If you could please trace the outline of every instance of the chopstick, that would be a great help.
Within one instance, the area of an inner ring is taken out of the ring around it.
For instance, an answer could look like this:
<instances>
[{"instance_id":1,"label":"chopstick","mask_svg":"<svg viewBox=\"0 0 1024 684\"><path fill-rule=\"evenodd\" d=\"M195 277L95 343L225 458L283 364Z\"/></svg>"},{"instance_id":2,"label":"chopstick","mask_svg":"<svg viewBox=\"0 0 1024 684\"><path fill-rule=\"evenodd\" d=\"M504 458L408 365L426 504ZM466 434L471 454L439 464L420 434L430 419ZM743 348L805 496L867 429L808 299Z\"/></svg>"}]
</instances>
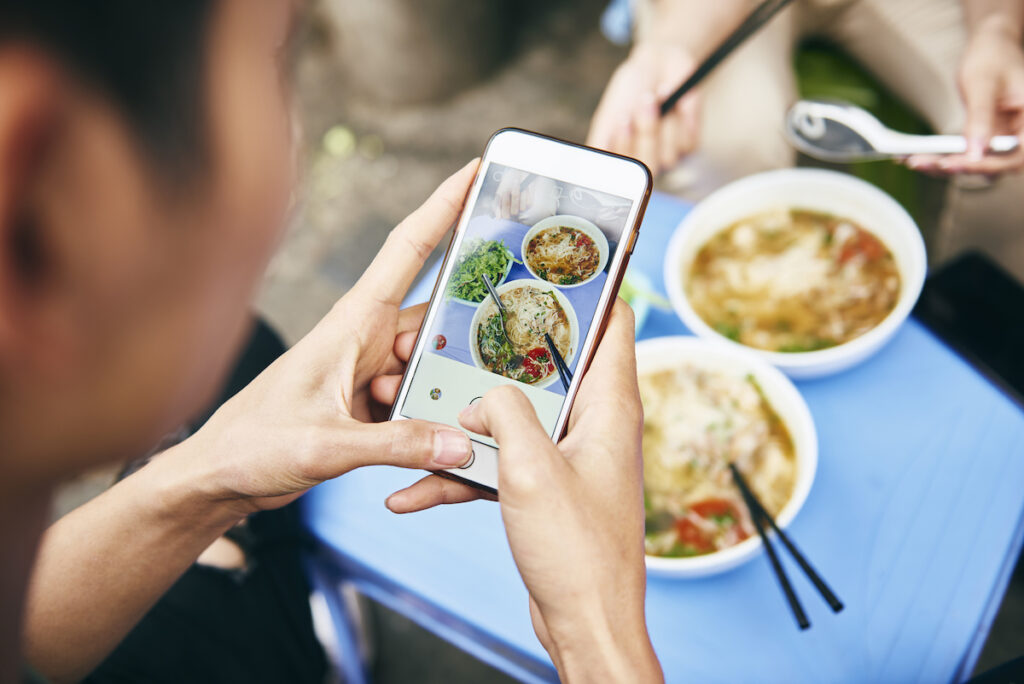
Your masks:
<instances>
[{"instance_id":1,"label":"chopstick","mask_svg":"<svg viewBox=\"0 0 1024 684\"><path fill-rule=\"evenodd\" d=\"M660 117L668 114L680 99L701 81L740 45L769 21L780 11L793 1L791 0L764 0L695 70L660 106Z\"/></svg>"},{"instance_id":2,"label":"chopstick","mask_svg":"<svg viewBox=\"0 0 1024 684\"><path fill-rule=\"evenodd\" d=\"M544 336L555 365L559 373L563 387L567 392L572 379L572 375L568 367L554 343L549 333L545 332Z\"/></svg>"},{"instance_id":3,"label":"chopstick","mask_svg":"<svg viewBox=\"0 0 1024 684\"><path fill-rule=\"evenodd\" d=\"M805 574L836 614L844 609L843 604L811 565L785 532L781 530L773 519L753 493L746 481L733 462L729 466L734 480L747 506L768 555L774 571L800 628L807 629L810 624L770 541L764 528L764 522L767 522Z\"/></svg>"}]
</instances>

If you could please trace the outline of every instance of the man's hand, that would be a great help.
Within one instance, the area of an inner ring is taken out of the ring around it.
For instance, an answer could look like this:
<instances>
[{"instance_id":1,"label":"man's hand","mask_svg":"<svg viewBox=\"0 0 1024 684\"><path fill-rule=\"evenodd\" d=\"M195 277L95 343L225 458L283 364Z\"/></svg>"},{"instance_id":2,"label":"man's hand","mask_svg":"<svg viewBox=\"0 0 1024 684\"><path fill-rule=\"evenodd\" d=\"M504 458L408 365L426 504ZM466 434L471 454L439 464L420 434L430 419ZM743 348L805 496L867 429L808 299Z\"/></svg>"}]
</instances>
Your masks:
<instances>
[{"instance_id":1,"label":"man's hand","mask_svg":"<svg viewBox=\"0 0 1024 684\"><path fill-rule=\"evenodd\" d=\"M502 514L512 553L530 594L530 608L536 632L566 681L593 679L603 681L661 681L661 671L648 639L644 615L645 573L643 540L644 526L641 447L642 411L637 384L632 315L627 305L618 300L592 365L583 380L572 412L567 436L556 446L541 425L530 402L520 390L508 385L498 387L460 414L460 422L471 431L492 436L499 444L499 494ZM479 498L476 490L432 475L391 496L386 503L393 512L409 512L440 504ZM396 381L382 379L375 387L385 399Z\"/></svg>"},{"instance_id":2,"label":"man's hand","mask_svg":"<svg viewBox=\"0 0 1024 684\"><path fill-rule=\"evenodd\" d=\"M696 69L696 61L685 48L669 43L652 42L637 45L612 76L593 118L587 144L599 148L640 159L655 173L673 168L682 158L696 147L698 141L700 117L699 94L695 91L688 94L663 118L659 118L659 105Z\"/></svg>"},{"instance_id":3,"label":"man's hand","mask_svg":"<svg viewBox=\"0 0 1024 684\"><path fill-rule=\"evenodd\" d=\"M475 160L446 181L420 208L393 230L377 257L351 291L339 301L318 326L235 397L221 407L195 436L173 451L186 451L189 466L207 475L194 481L205 483L207 499L238 503L237 514L284 505L312 486L366 464L388 464L416 468L448 468L463 464L471 454L468 437L461 431L438 424L414 420L374 423L383 417L382 407L372 401L369 389L373 377L401 372L405 363L395 355L395 340L404 333L414 335L422 320L425 306L400 312L399 305L428 255L458 216L477 167Z\"/></svg>"},{"instance_id":4,"label":"man's hand","mask_svg":"<svg viewBox=\"0 0 1024 684\"><path fill-rule=\"evenodd\" d=\"M994 176L1004 173L1019 171L1024 165L1024 52L1021 45L1021 31L997 16L991 16L974 27L959 71L959 84L966 111L965 136L968 142L968 152L962 155L914 155L905 162L912 169L941 174L967 173ZM989 140L996 135L1017 135L1023 145L1012 153L995 154L988 151Z\"/></svg>"}]
</instances>

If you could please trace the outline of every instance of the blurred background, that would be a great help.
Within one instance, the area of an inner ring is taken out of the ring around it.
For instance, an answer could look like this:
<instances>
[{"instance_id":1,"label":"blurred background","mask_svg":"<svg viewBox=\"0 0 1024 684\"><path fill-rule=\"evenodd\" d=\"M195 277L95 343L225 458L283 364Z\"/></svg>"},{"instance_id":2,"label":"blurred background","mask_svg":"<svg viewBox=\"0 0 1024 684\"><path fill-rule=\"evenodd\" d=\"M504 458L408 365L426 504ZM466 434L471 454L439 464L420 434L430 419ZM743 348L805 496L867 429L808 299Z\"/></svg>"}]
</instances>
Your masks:
<instances>
[{"instance_id":1,"label":"blurred background","mask_svg":"<svg viewBox=\"0 0 1024 684\"><path fill-rule=\"evenodd\" d=\"M354 283L393 226L417 207L446 176L480 153L490 135L503 126L512 125L575 141L585 139L590 116L611 73L627 52L602 36L599 23L605 0L580 0L464 3L459 0L375 0L371 3L319 0L310 6L305 47L297 65L298 104L304 129L305 179L300 207L284 245L272 263L257 308L293 343Z\"/></svg>"}]
</instances>

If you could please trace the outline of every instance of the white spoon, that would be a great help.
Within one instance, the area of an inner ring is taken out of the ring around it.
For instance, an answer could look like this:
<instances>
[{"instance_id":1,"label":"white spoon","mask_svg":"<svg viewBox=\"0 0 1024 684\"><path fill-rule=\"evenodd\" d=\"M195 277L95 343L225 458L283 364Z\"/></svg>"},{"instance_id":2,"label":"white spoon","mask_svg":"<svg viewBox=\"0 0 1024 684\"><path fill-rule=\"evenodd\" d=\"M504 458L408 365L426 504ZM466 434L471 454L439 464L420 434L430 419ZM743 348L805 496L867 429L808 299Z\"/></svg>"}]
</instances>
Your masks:
<instances>
[{"instance_id":1,"label":"white spoon","mask_svg":"<svg viewBox=\"0 0 1024 684\"><path fill-rule=\"evenodd\" d=\"M861 108L845 103L809 100L800 100L788 111L785 134L793 146L811 157L830 162L844 162L865 161L904 157L919 154L951 155L966 153L968 141L961 135L912 135L889 129L870 113ZM1004 154L1018 149L1019 143L1017 136L1000 135L992 138L988 149L995 154Z\"/></svg>"}]
</instances>

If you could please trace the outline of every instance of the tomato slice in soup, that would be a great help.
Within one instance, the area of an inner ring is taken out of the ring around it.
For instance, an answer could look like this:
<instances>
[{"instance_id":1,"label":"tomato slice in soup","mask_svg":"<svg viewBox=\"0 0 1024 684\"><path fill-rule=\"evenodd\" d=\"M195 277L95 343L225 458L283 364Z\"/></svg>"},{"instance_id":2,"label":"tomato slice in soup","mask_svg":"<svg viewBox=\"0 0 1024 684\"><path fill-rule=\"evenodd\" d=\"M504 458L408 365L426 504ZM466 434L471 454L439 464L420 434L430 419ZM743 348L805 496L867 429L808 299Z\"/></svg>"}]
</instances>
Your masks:
<instances>
[{"instance_id":1,"label":"tomato slice in soup","mask_svg":"<svg viewBox=\"0 0 1024 684\"><path fill-rule=\"evenodd\" d=\"M707 552L713 550L713 541L689 519L682 518L677 520L675 525L679 543L692 548L701 553Z\"/></svg>"}]
</instances>

